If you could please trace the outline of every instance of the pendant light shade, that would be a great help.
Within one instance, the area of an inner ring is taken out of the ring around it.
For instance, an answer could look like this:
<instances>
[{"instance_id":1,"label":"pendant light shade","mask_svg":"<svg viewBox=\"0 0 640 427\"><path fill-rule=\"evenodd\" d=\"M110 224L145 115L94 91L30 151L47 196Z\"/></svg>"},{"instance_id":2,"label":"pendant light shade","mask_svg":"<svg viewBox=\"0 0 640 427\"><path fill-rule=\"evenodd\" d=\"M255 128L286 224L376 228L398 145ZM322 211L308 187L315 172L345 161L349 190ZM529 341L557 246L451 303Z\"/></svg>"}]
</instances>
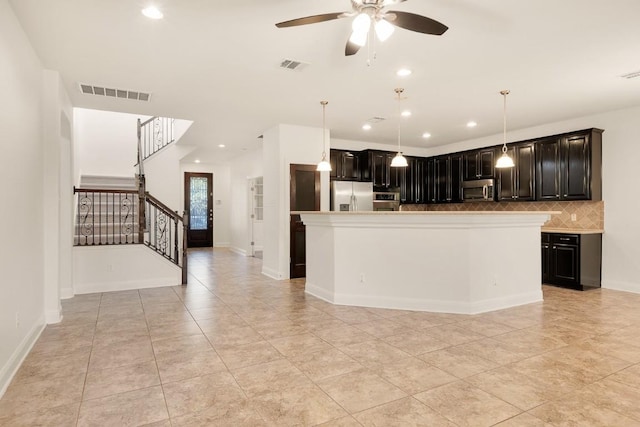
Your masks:
<instances>
[{"instance_id":1,"label":"pendant light shade","mask_svg":"<svg viewBox=\"0 0 640 427\"><path fill-rule=\"evenodd\" d=\"M401 111L400 105L401 99L401 95L404 91L404 88L397 88L394 90L397 95L398 105L398 151L396 155L392 160L390 167L407 167L408 163L406 159L403 155L401 151L401 115L400 111Z\"/></svg>"},{"instance_id":2,"label":"pendant light shade","mask_svg":"<svg viewBox=\"0 0 640 427\"><path fill-rule=\"evenodd\" d=\"M393 167L407 167L408 163L406 159L401 152L398 152L394 158L393 158L391 163L390 166Z\"/></svg>"},{"instance_id":3,"label":"pendant light shade","mask_svg":"<svg viewBox=\"0 0 640 427\"><path fill-rule=\"evenodd\" d=\"M323 146L322 159L318 164L316 170L323 172L330 171L332 170L330 162L327 160L326 155L326 107L329 101L321 101L320 103L322 107L323 111L323 117L322 136Z\"/></svg>"},{"instance_id":4,"label":"pendant light shade","mask_svg":"<svg viewBox=\"0 0 640 427\"><path fill-rule=\"evenodd\" d=\"M503 96L504 101L503 108L503 141L502 154L496 163L495 168L511 168L515 166L512 158L507 154L508 150L506 143L506 134L507 130L506 125L506 98L510 91L508 90L504 90L499 93Z\"/></svg>"}]
</instances>

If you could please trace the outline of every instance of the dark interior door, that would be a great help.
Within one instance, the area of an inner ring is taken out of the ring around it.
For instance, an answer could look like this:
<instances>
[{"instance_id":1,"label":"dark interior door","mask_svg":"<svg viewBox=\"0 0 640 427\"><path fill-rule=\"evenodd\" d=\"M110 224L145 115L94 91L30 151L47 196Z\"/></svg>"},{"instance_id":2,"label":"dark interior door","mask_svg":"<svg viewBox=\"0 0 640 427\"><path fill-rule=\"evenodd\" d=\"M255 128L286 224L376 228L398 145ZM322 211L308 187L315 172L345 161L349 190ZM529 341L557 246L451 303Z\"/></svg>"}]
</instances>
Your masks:
<instances>
[{"instance_id":1,"label":"dark interior door","mask_svg":"<svg viewBox=\"0 0 640 427\"><path fill-rule=\"evenodd\" d=\"M290 211L320 211L320 173L316 171L316 165L302 165L292 164L290 170ZM305 227L301 220L300 215L296 214L290 214L290 277L295 278L306 277L306 244Z\"/></svg>"},{"instance_id":2,"label":"dark interior door","mask_svg":"<svg viewBox=\"0 0 640 427\"><path fill-rule=\"evenodd\" d=\"M185 211L188 217L187 238L187 247L213 247L213 175L210 173L197 173L185 172Z\"/></svg>"}]
</instances>

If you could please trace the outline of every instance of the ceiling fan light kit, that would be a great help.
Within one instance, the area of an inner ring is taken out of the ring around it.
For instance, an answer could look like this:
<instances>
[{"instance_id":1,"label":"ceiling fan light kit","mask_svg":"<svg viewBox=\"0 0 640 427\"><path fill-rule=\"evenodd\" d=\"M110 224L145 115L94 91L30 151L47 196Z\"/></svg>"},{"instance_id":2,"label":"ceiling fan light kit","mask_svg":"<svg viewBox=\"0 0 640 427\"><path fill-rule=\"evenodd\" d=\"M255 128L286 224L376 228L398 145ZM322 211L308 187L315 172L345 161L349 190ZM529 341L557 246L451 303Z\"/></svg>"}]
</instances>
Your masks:
<instances>
[{"instance_id":1,"label":"ceiling fan light kit","mask_svg":"<svg viewBox=\"0 0 640 427\"><path fill-rule=\"evenodd\" d=\"M446 25L427 17L403 11L388 11L384 9L388 6L404 2L407 0L351 0L352 11L339 13L330 13L299 18L277 23L275 27L282 28L311 24L355 16L352 23L352 32L345 49L345 56L355 55L362 46L366 45L370 29L373 23L376 35L382 43L389 38L397 27L424 34L441 35L449 29Z\"/></svg>"}]
</instances>

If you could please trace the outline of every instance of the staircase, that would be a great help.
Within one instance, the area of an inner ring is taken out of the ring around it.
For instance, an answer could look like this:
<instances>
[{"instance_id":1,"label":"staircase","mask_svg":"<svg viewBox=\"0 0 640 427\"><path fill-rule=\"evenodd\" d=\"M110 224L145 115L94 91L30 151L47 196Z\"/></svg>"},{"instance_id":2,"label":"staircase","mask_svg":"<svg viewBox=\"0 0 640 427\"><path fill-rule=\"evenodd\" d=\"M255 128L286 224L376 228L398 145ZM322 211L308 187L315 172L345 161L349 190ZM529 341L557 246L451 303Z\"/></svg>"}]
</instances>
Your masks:
<instances>
[{"instance_id":1,"label":"staircase","mask_svg":"<svg viewBox=\"0 0 640 427\"><path fill-rule=\"evenodd\" d=\"M91 246L143 244L174 264L182 268L182 283L186 284L187 273L186 234L183 217L147 192L145 188L144 161L174 141L173 134L173 119L155 117L143 123L138 120L138 174L134 177L95 176L87 175L80 177L80 188L74 188L76 199L74 246Z\"/></svg>"}]
</instances>

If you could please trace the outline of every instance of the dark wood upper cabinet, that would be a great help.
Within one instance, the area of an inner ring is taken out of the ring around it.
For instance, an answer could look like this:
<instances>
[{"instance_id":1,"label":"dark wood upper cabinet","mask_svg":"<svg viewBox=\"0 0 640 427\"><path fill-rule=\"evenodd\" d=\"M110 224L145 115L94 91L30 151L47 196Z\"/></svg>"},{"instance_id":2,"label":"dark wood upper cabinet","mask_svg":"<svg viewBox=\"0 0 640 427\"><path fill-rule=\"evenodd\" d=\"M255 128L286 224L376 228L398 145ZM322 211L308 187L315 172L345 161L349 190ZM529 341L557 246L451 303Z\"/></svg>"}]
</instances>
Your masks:
<instances>
[{"instance_id":1,"label":"dark wood upper cabinet","mask_svg":"<svg viewBox=\"0 0 640 427\"><path fill-rule=\"evenodd\" d=\"M496 169L496 176L498 180L498 201L530 201L535 200L535 143L530 142L508 146L507 154L514 160L515 167L511 168L500 168Z\"/></svg>"},{"instance_id":2,"label":"dark wood upper cabinet","mask_svg":"<svg viewBox=\"0 0 640 427\"><path fill-rule=\"evenodd\" d=\"M536 200L540 201L563 200L601 200L602 194L601 173L602 151L602 130L596 129L591 129L538 141L536 145Z\"/></svg>"},{"instance_id":3,"label":"dark wood upper cabinet","mask_svg":"<svg viewBox=\"0 0 640 427\"><path fill-rule=\"evenodd\" d=\"M330 178L337 180L348 180L355 181L360 180L360 155L359 153L346 150L340 150L332 149L330 152L330 161L332 169L330 173Z\"/></svg>"},{"instance_id":4,"label":"dark wood upper cabinet","mask_svg":"<svg viewBox=\"0 0 640 427\"><path fill-rule=\"evenodd\" d=\"M463 154L453 154L435 158L435 203L454 203L462 201L461 186L463 179L462 171L463 169Z\"/></svg>"},{"instance_id":5,"label":"dark wood upper cabinet","mask_svg":"<svg viewBox=\"0 0 640 427\"><path fill-rule=\"evenodd\" d=\"M352 152L345 150L331 150L332 179L372 181L375 191L399 190L402 203L451 203L462 202L462 181L468 180L496 178L497 201L601 200L602 194L601 172L602 152L602 129L588 129L559 135L508 144L508 154L514 159L515 167L507 169L495 169L495 161L501 153L501 146L497 146L428 158L406 156L409 166L405 168L391 168L391 163L396 153L387 151L371 150Z\"/></svg>"},{"instance_id":6,"label":"dark wood upper cabinet","mask_svg":"<svg viewBox=\"0 0 640 427\"><path fill-rule=\"evenodd\" d=\"M463 153L464 171L464 180L488 179L494 177L495 153L495 149L492 147L484 149L476 150Z\"/></svg>"}]
</instances>

